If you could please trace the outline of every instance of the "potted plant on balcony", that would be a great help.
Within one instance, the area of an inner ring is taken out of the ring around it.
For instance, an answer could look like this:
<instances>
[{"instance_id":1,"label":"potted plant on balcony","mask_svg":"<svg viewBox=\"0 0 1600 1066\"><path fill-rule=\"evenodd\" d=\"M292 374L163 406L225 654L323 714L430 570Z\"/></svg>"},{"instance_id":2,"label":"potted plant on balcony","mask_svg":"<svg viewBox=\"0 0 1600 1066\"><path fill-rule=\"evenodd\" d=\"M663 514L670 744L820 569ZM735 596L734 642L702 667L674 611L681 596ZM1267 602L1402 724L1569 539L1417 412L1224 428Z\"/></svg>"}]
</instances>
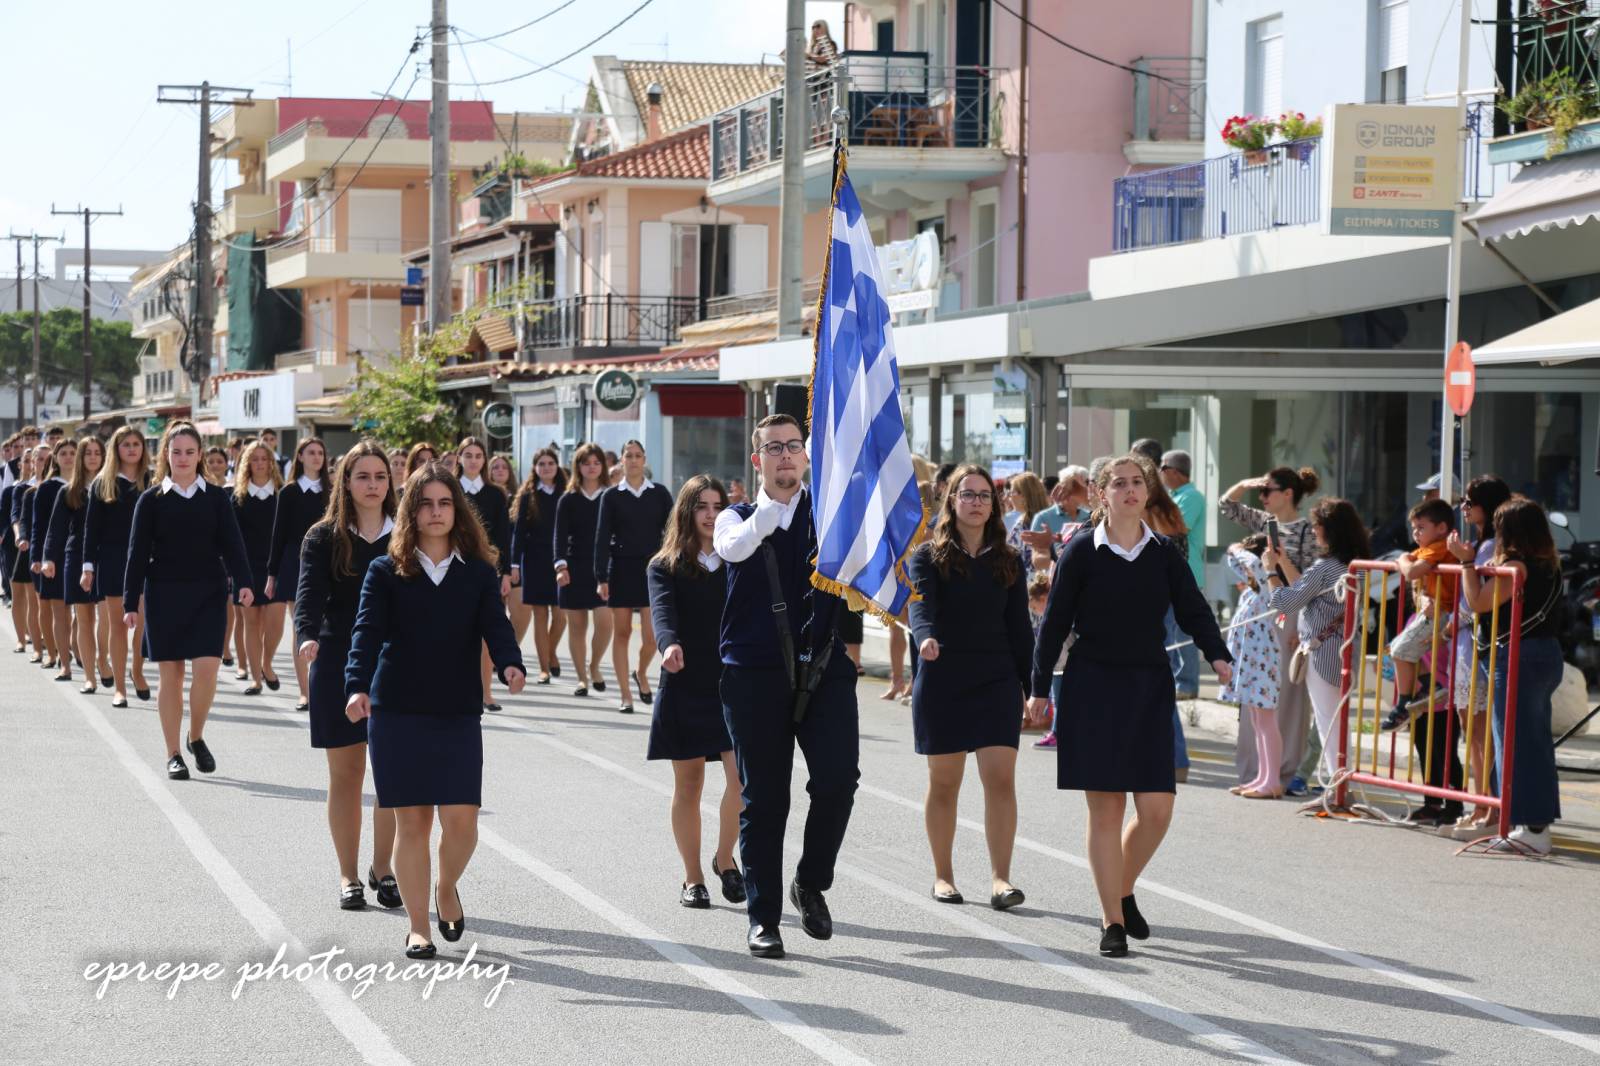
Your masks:
<instances>
[{"instance_id":1,"label":"potted plant on balcony","mask_svg":"<svg viewBox=\"0 0 1600 1066\"><path fill-rule=\"evenodd\" d=\"M1277 124L1271 120L1250 115L1242 116L1235 115L1228 119L1221 131L1221 136L1225 143L1242 152L1247 166L1262 166L1270 162L1271 153L1267 146L1277 129Z\"/></svg>"},{"instance_id":2,"label":"potted plant on balcony","mask_svg":"<svg viewBox=\"0 0 1600 1066\"><path fill-rule=\"evenodd\" d=\"M1287 143L1290 156L1301 163L1309 162L1313 148L1311 141L1321 137L1323 132L1323 124L1321 118L1315 118L1308 120L1303 112L1287 112L1281 115L1277 123L1277 129L1283 141Z\"/></svg>"},{"instance_id":3,"label":"potted plant on balcony","mask_svg":"<svg viewBox=\"0 0 1600 1066\"><path fill-rule=\"evenodd\" d=\"M1588 120L1600 117L1600 92L1594 82L1584 82L1565 68L1525 85L1513 96L1499 103L1498 107L1511 121L1530 129L1547 129L1545 155L1547 159L1566 151L1571 134L1578 125Z\"/></svg>"}]
</instances>

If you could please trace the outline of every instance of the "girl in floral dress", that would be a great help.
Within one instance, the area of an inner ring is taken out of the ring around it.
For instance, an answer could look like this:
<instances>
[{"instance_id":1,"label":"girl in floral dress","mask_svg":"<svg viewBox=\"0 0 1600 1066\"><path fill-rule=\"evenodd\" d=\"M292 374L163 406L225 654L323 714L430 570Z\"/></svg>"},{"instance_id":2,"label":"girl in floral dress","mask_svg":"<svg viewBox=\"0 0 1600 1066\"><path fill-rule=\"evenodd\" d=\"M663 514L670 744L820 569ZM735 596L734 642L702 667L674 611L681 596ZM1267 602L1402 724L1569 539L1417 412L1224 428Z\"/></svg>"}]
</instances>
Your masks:
<instances>
[{"instance_id":1,"label":"girl in floral dress","mask_svg":"<svg viewBox=\"0 0 1600 1066\"><path fill-rule=\"evenodd\" d=\"M1229 630L1228 645L1236 663L1232 682L1224 686L1219 698L1225 702L1236 702L1251 717L1259 771L1254 781L1229 788L1231 792L1253 799L1277 798L1283 794L1277 771L1282 755L1282 741L1275 710L1279 694L1280 648L1273 617L1257 618L1266 611L1266 597L1261 593L1267 576L1259 554L1266 547L1266 538L1257 534L1229 547L1225 561L1239 581L1240 594L1235 617L1241 622Z\"/></svg>"}]
</instances>

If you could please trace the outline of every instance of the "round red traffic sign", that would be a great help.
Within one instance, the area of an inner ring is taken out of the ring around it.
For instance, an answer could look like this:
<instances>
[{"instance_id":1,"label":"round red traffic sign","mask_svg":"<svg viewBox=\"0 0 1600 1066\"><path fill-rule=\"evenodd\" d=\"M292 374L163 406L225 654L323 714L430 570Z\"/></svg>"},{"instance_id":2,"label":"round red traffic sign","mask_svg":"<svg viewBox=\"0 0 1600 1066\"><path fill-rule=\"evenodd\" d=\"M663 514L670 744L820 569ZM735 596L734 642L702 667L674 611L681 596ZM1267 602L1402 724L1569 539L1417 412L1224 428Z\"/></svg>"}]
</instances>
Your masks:
<instances>
[{"instance_id":1,"label":"round red traffic sign","mask_svg":"<svg viewBox=\"0 0 1600 1066\"><path fill-rule=\"evenodd\" d=\"M1463 341L1454 345L1448 356L1445 371L1445 400L1457 417L1465 417L1472 406L1475 394L1475 368L1469 344Z\"/></svg>"}]
</instances>

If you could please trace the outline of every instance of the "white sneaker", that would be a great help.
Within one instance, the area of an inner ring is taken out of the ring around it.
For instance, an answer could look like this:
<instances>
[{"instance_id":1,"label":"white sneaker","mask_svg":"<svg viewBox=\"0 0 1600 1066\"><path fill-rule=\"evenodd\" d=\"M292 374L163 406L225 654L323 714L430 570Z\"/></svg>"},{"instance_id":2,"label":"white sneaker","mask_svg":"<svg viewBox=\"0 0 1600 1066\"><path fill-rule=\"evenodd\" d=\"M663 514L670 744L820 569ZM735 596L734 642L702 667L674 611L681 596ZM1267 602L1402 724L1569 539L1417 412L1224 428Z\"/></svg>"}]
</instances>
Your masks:
<instances>
[{"instance_id":1,"label":"white sneaker","mask_svg":"<svg viewBox=\"0 0 1600 1066\"><path fill-rule=\"evenodd\" d=\"M1525 825L1514 826L1509 838L1541 855L1549 855L1552 849L1552 835L1548 826L1542 831L1535 832Z\"/></svg>"}]
</instances>

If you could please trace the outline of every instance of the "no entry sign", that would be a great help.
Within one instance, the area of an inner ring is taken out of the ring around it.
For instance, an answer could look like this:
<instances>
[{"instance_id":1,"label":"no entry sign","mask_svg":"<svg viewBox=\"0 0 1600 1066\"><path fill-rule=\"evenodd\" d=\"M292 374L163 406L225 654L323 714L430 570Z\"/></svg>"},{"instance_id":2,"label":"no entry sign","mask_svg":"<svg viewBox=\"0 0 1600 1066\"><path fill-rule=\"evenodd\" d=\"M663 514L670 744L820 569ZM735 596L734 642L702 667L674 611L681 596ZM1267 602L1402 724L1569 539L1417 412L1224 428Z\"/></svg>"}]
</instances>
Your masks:
<instances>
[{"instance_id":1,"label":"no entry sign","mask_svg":"<svg viewBox=\"0 0 1600 1066\"><path fill-rule=\"evenodd\" d=\"M1454 345L1448 356L1445 371L1445 400L1457 417L1466 417L1475 397L1475 370L1470 345L1463 341Z\"/></svg>"}]
</instances>

